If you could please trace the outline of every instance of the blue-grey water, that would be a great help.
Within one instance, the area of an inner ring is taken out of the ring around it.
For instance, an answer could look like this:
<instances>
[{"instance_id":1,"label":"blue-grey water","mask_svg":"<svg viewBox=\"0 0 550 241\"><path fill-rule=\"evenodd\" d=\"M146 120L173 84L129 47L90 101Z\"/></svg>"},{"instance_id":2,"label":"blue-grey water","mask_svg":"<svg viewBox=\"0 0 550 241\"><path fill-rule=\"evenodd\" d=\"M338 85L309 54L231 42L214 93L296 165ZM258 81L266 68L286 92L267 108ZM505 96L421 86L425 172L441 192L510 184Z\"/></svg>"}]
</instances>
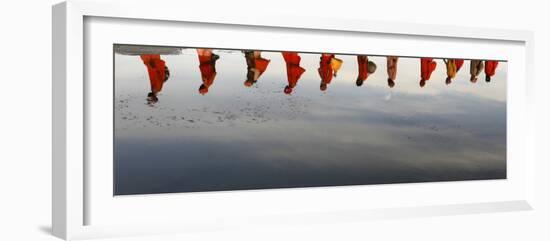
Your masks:
<instances>
[{"instance_id":1,"label":"blue-grey water","mask_svg":"<svg viewBox=\"0 0 550 241\"><path fill-rule=\"evenodd\" d=\"M195 49L184 49L180 51L166 51L162 58L170 69L171 76L164 86L157 103L152 106L146 104L146 95L150 89L147 70L139 57L123 51L115 54L115 130L114 161L115 195L255 189L447 181L495 179L506 178L506 100L507 62L501 62L491 82L486 83L482 72L477 83L469 82L469 61L466 62L451 85L445 85L445 66L442 60L437 60L438 67L424 88L419 87L419 58L400 58L395 88L387 87L386 61L384 57L369 57L379 67L360 88L356 86L357 64L355 56L336 55L345 62L325 93L319 90L319 54L301 54L302 65L306 70L290 97L282 92L287 83L285 66L281 53L263 52L262 57L272 60L255 87L245 87L246 63L243 53L239 51L214 50L220 57L217 63L217 76L207 95L199 95L198 88L202 83Z\"/></svg>"}]
</instances>

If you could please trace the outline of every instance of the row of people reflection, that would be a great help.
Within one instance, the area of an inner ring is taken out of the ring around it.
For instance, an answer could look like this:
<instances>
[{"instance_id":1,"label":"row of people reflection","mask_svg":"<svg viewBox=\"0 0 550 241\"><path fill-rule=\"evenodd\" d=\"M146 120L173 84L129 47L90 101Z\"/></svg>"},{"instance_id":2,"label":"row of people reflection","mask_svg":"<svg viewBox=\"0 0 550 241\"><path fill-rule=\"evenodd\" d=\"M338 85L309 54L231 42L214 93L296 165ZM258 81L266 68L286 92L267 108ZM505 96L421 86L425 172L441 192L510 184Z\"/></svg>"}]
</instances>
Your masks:
<instances>
[{"instance_id":1,"label":"row of people reflection","mask_svg":"<svg viewBox=\"0 0 550 241\"><path fill-rule=\"evenodd\" d=\"M151 87L151 92L148 93L147 99L150 104L158 101L157 94L162 90L163 84L170 78L170 72L164 60L157 54L144 54L139 56L147 68ZM199 61L199 66L202 82L198 90L200 94L204 95L208 93L209 89L214 83L216 76L216 63L220 56L212 52L212 49L196 49ZM247 67L246 79L243 84L248 87L252 86L256 84L261 75L265 72L271 60L262 57L261 51L243 51ZM281 52L283 58L286 64L287 79L288 83L284 88L284 93L290 95L296 87L300 78L306 70L300 64L301 58L298 52ZM320 87L320 91L326 91L328 86L336 75L344 62L333 54L322 53L320 57L319 67L317 70L321 80ZM492 76L494 76L499 62L491 60L470 60L470 81L475 83L483 70L486 82L490 82ZM362 55L357 55L358 71L356 82L356 86L361 86L368 77L376 71L377 67L375 63L368 60L368 56ZM420 87L424 87L438 65L433 58L420 58ZM464 59L443 59L447 73L446 84L450 84L464 64ZM399 57L393 56L387 56L387 83L390 88L394 88L397 75L397 69Z\"/></svg>"}]
</instances>

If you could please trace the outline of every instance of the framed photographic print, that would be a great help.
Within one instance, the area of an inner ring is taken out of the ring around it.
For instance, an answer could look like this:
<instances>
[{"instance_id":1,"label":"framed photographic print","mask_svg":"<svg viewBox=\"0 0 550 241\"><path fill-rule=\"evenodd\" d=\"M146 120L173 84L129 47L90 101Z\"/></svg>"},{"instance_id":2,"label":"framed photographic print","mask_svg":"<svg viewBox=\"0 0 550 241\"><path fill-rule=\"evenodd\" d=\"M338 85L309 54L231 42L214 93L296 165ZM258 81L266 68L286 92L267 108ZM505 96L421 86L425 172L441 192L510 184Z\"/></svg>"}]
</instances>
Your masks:
<instances>
[{"instance_id":1,"label":"framed photographic print","mask_svg":"<svg viewBox=\"0 0 550 241\"><path fill-rule=\"evenodd\" d=\"M158 233L188 232L237 226L284 225L294 222L335 222L352 218L360 220L521 210L532 209L532 181L534 177L530 99L531 86L532 36L531 32L331 19L306 19L289 16L263 16L257 19L233 16L210 16L192 12L178 13L184 3L167 3L152 10L149 4L137 3L128 8L124 4L76 0L59 4L53 7L54 76L53 217L53 234L65 239L72 239Z\"/></svg>"}]
</instances>

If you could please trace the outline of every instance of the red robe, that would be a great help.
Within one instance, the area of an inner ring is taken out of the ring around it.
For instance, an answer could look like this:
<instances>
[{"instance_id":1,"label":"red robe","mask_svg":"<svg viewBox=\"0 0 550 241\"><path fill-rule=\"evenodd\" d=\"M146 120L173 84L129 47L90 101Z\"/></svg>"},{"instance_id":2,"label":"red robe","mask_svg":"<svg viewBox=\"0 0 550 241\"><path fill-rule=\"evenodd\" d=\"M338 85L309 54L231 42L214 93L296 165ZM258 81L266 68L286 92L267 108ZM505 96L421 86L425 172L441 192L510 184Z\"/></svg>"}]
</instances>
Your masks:
<instances>
[{"instance_id":1,"label":"red robe","mask_svg":"<svg viewBox=\"0 0 550 241\"><path fill-rule=\"evenodd\" d=\"M298 81L301 76L305 71L305 69L299 66L301 59L301 58L297 53L293 52L282 52L283 57L286 63L287 75L288 84L291 88L295 87Z\"/></svg>"},{"instance_id":2,"label":"red robe","mask_svg":"<svg viewBox=\"0 0 550 241\"><path fill-rule=\"evenodd\" d=\"M464 63L464 60L462 59L455 59L456 69L457 72L460 70Z\"/></svg>"},{"instance_id":3,"label":"red robe","mask_svg":"<svg viewBox=\"0 0 550 241\"><path fill-rule=\"evenodd\" d=\"M368 60L367 56L358 55L357 57L358 65L358 79L362 81L366 80L368 77Z\"/></svg>"},{"instance_id":4,"label":"red robe","mask_svg":"<svg viewBox=\"0 0 550 241\"><path fill-rule=\"evenodd\" d=\"M199 55L199 60L200 64L199 66L201 73L203 83L206 87L210 87L213 83L215 78L216 73L213 60L211 55Z\"/></svg>"},{"instance_id":5,"label":"red robe","mask_svg":"<svg viewBox=\"0 0 550 241\"><path fill-rule=\"evenodd\" d=\"M421 58L421 78L424 80L429 80L431 76L431 75L436 68L437 64L434 60L433 62L433 58Z\"/></svg>"},{"instance_id":6,"label":"red robe","mask_svg":"<svg viewBox=\"0 0 550 241\"><path fill-rule=\"evenodd\" d=\"M333 75L333 70L331 66L331 61L334 56L333 54L322 54L320 60L320 67L318 68L318 72L321 78L323 84L324 83L328 84L332 81Z\"/></svg>"},{"instance_id":7,"label":"red robe","mask_svg":"<svg viewBox=\"0 0 550 241\"><path fill-rule=\"evenodd\" d=\"M265 71L270 62L271 61L260 57L259 58L255 58L255 68L259 71L259 75L262 75Z\"/></svg>"},{"instance_id":8,"label":"red robe","mask_svg":"<svg viewBox=\"0 0 550 241\"><path fill-rule=\"evenodd\" d=\"M160 92L165 81L165 61L162 60L158 54L144 54L140 56L144 64L146 65L148 72L151 88L151 92L156 93Z\"/></svg>"},{"instance_id":9,"label":"red robe","mask_svg":"<svg viewBox=\"0 0 550 241\"><path fill-rule=\"evenodd\" d=\"M497 67L499 62L497 61L491 61L487 60L489 61L485 61L485 74L488 76L493 76L495 74L496 70Z\"/></svg>"}]
</instances>

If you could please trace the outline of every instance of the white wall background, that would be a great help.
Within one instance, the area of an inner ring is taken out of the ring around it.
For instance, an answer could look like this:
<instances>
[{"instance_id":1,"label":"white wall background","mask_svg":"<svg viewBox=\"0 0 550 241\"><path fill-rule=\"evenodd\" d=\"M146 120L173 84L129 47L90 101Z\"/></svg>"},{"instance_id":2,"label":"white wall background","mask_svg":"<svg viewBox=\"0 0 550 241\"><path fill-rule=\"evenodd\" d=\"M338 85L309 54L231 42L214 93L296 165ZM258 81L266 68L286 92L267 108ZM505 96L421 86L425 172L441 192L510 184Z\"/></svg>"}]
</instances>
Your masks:
<instances>
[{"instance_id":1,"label":"white wall background","mask_svg":"<svg viewBox=\"0 0 550 241\"><path fill-rule=\"evenodd\" d=\"M183 236L179 239L209 240L462 240L550 240L550 174L549 156L546 150L546 135L550 134L548 125L550 96L544 92L550 88L546 54L550 54L548 43L550 43L550 18L545 1L526 0L509 2L493 0L488 1L472 0L443 1L437 0L422 1L392 0L365 1L349 0L313 1L302 0L278 1L224 1L218 0L199 6L207 1L191 3L190 8L210 14L244 14L248 11L281 12L292 15L311 16L324 16L392 21L500 28L525 29L535 31L535 45L537 117L538 149L537 202L536 211L397 220L331 225L304 225L282 229L221 231L214 233L200 233ZM1 97L3 104L0 116L0 232L0 240L58 240L50 235L51 175L51 5L58 2L50 0L22 0L18 1L4 1L0 10L0 45ZM161 240L161 236L117 239L118 240Z\"/></svg>"}]
</instances>

